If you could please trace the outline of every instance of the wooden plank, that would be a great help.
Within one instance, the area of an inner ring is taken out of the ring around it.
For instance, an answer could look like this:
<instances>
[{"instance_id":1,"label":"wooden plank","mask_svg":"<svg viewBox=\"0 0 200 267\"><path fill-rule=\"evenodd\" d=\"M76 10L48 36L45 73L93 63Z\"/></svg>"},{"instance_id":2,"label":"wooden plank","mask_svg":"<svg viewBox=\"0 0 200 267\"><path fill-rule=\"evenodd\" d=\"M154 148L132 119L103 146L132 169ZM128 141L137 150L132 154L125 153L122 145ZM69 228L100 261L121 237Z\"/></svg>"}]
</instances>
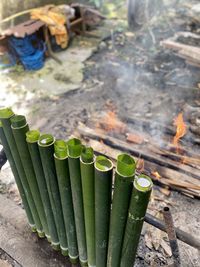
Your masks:
<instances>
[{"instance_id":1,"label":"wooden plank","mask_svg":"<svg viewBox=\"0 0 200 267\"><path fill-rule=\"evenodd\" d=\"M47 240L45 239L39 239L36 234L31 233L29 226L28 227L26 216L24 211L21 207L16 205L13 201L9 199L4 195L0 194L0 247L23 267L62 267L69 267L72 265L58 252L54 252Z\"/></svg>"}]
</instances>

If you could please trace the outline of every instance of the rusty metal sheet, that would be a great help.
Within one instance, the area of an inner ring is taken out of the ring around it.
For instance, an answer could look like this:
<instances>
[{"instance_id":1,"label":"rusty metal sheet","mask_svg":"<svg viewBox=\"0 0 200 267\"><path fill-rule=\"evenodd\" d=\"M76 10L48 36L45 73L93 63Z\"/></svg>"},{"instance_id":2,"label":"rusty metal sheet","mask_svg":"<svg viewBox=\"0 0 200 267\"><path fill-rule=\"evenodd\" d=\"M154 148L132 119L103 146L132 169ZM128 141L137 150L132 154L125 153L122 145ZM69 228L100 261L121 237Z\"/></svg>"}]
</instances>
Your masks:
<instances>
[{"instance_id":1,"label":"rusty metal sheet","mask_svg":"<svg viewBox=\"0 0 200 267\"><path fill-rule=\"evenodd\" d=\"M14 35L14 36L19 38L23 38L27 35L31 35L32 34L38 30L43 26L46 24L39 20L29 20L8 29L4 30L0 35L0 40L1 40L8 36Z\"/></svg>"}]
</instances>

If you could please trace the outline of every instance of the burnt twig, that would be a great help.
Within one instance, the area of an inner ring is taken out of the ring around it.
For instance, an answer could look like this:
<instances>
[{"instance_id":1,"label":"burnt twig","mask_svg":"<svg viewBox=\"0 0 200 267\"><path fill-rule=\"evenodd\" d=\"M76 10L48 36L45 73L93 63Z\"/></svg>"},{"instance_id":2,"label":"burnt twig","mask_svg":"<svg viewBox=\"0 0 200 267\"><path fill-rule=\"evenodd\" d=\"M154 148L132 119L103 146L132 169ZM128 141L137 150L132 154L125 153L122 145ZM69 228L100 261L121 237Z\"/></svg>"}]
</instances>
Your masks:
<instances>
[{"instance_id":1,"label":"burnt twig","mask_svg":"<svg viewBox=\"0 0 200 267\"><path fill-rule=\"evenodd\" d=\"M169 206L168 208L167 206L163 208L163 215L165 223L166 229L168 236L172 253L172 256L174 261L174 265L175 267L179 267L181 266L180 259L179 249L176 234L175 229L171 212Z\"/></svg>"},{"instance_id":2,"label":"burnt twig","mask_svg":"<svg viewBox=\"0 0 200 267\"><path fill-rule=\"evenodd\" d=\"M178 239L187 244L199 250L200 250L200 240L199 240L195 238L191 235L183 231L178 228L175 228L176 235ZM166 230L165 223L161 220L152 215L147 213L145 216L145 222L146 222L159 229L165 232L166 232Z\"/></svg>"}]
</instances>

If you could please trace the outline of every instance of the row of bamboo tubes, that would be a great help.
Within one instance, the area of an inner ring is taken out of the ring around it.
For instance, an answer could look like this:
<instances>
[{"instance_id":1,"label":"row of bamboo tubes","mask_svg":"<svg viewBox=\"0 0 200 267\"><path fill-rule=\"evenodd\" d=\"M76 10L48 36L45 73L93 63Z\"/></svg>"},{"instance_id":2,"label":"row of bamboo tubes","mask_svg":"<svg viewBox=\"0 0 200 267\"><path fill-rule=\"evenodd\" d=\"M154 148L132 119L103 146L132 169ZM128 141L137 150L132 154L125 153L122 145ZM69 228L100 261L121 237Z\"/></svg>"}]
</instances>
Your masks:
<instances>
[{"instance_id":1,"label":"row of bamboo tubes","mask_svg":"<svg viewBox=\"0 0 200 267\"><path fill-rule=\"evenodd\" d=\"M68 256L73 265L80 261L82 266L97 267L131 267L134 263L142 227L152 188L152 180L145 175L135 176L135 160L129 154L120 154L117 159L116 172L113 171L114 167L112 161L103 155L95 156L92 148L83 146L79 139L73 138L68 141L57 140L50 134L42 134L36 130L30 130L25 117L21 115L15 115L10 108L0 109L0 138L8 159L18 187L31 229L41 237L46 237L51 244L53 249L60 250L64 256ZM112 190L113 184L114 177L114 191Z\"/></svg>"}]
</instances>

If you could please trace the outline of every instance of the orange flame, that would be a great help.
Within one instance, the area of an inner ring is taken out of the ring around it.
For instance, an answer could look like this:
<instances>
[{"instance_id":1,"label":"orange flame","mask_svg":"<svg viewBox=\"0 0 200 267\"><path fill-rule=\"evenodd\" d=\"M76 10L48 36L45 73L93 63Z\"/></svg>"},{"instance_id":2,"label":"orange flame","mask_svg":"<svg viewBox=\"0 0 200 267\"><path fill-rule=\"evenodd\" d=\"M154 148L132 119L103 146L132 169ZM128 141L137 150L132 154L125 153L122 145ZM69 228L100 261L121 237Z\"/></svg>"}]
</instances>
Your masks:
<instances>
[{"instance_id":1,"label":"orange flame","mask_svg":"<svg viewBox=\"0 0 200 267\"><path fill-rule=\"evenodd\" d=\"M109 132L110 131L115 131L113 130L120 132L124 132L126 125L118 119L115 111L108 111L98 124L97 126Z\"/></svg>"},{"instance_id":2,"label":"orange flame","mask_svg":"<svg viewBox=\"0 0 200 267\"><path fill-rule=\"evenodd\" d=\"M178 150L179 144L180 137L181 139L186 133L186 125L183 119L183 113L179 113L177 117L174 120L174 124L176 127L176 134L173 139L173 143L177 148Z\"/></svg>"},{"instance_id":3,"label":"orange flame","mask_svg":"<svg viewBox=\"0 0 200 267\"><path fill-rule=\"evenodd\" d=\"M155 178L160 179L161 177L162 176L158 173L160 172L154 171L151 172L151 173Z\"/></svg>"}]
</instances>

